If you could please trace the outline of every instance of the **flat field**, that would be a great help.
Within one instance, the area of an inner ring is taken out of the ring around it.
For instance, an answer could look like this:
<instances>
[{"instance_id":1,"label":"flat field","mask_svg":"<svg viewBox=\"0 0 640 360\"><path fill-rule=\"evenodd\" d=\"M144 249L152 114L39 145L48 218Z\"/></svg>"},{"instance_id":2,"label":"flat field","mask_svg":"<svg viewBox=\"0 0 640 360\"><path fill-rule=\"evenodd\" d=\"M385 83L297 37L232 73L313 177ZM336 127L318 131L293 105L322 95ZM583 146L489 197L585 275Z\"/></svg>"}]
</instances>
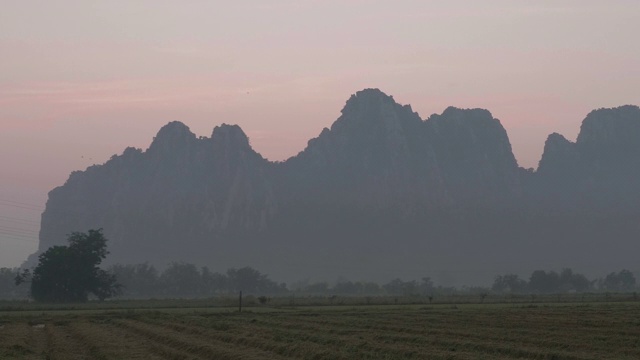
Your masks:
<instances>
[{"instance_id":1,"label":"flat field","mask_svg":"<svg viewBox=\"0 0 640 360\"><path fill-rule=\"evenodd\" d=\"M0 359L324 359L640 359L640 302L599 303L531 304L381 305L302 307L293 308L249 307L239 314L235 308L222 307L202 308L160 308L100 309L99 305L86 309L29 310L24 309L0 311Z\"/></svg>"}]
</instances>

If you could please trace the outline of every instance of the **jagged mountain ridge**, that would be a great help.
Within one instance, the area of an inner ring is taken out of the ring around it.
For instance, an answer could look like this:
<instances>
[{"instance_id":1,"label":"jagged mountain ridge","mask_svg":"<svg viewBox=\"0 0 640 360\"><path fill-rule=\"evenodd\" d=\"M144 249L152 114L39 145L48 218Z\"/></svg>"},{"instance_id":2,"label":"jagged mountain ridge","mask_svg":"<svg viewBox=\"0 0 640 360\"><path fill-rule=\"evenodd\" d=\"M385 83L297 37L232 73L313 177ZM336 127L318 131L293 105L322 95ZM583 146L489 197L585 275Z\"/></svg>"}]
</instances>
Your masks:
<instances>
[{"instance_id":1,"label":"jagged mountain ridge","mask_svg":"<svg viewBox=\"0 0 640 360\"><path fill-rule=\"evenodd\" d=\"M583 122L576 142L570 142L561 135L555 133L550 135L545 144L544 152L537 171L538 176L541 195L561 196L566 199L567 206L574 204L582 205L586 202L598 202L604 205L615 206L625 203L634 208L640 199L639 183L640 177L640 107L628 105L612 109L598 109L589 113Z\"/></svg>"},{"instance_id":2,"label":"jagged mountain ridge","mask_svg":"<svg viewBox=\"0 0 640 360\"><path fill-rule=\"evenodd\" d=\"M224 125L215 128L210 138L197 138L183 123L171 122L161 129L147 151L129 148L104 164L73 173L64 185L51 191L42 220L40 251L63 242L69 232L102 227L110 240L111 262L150 262L161 266L171 261L186 261L222 267L253 265L289 280L288 271L304 277L349 275L372 279L445 270L462 261L469 268L504 262L505 257L520 263L519 252L540 258L538 264L551 261L536 244L571 237L571 227L592 222L591 211L559 215L552 212L559 208L575 209L584 205L583 196L593 189L605 190L615 184L617 193L632 191L640 194L638 169L640 110L633 106L597 110L588 115L575 144L554 133L548 138L538 171L532 174L518 167L505 128L484 109L448 109L423 121L408 105L401 105L377 89L366 89L351 96L332 128L323 130L302 152L282 163L268 162L252 149L246 136L238 126ZM630 201L625 209L631 218L639 206ZM561 266L571 266L569 251L557 259L569 259ZM623 180L606 171L624 173ZM606 224L592 233L606 232ZM622 228L634 229L624 222ZM359 264L355 270L347 264ZM428 259L431 265L420 264Z\"/></svg>"},{"instance_id":3,"label":"jagged mountain ridge","mask_svg":"<svg viewBox=\"0 0 640 360\"><path fill-rule=\"evenodd\" d=\"M124 256L123 260L136 261L138 253L149 254L149 251L167 251L174 254L178 247L168 239L178 239L178 244L189 246L189 240L197 241L205 234L222 234L232 229L234 233L264 228L269 215L276 207L270 183L265 181L269 163L250 147L247 137L238 126L224 125L215 128L210 138L196 138L183 123L171 122L162 128L146 152L128 147L121 156L114 156L103 165L93 166L82 172L74 172L65 185L50 192L46 210L42 217L41 243L59 243L73 229L81 229L82 223L95 227L103 227L112 240L111 251L115 257Z\"/></svg>"}]
</instances>

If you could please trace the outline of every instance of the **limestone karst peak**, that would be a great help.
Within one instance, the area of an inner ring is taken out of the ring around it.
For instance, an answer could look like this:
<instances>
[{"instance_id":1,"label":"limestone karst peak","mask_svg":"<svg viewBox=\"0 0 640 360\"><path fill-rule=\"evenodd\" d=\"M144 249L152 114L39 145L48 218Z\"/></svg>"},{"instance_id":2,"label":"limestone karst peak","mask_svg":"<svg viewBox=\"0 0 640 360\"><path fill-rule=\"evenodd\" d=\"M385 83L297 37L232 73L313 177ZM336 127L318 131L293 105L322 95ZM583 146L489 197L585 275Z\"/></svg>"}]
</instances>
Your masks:
<instances>
[{"instance_id":1,"label":"limestone karst peak","mask_svg":"<svg viewBox=\"0 0 640 360\"><path fill-rule=\"evenodd\" d=\"M497 120L493 118L492 114L488 110L479 108L475 108L467 109L450 106L445 109L441 115L431 116L435 120L448 122L463 123L476 123L480 121L485 121L496 122Z\"/></svg>"},{"instance_id":2,"label":"limestone karst peak","mask_svg":"<svg viewBox=\"0 0 640 360\"><path fill-rule=\"evenodd\" d=\"M336 131L340 133L354 135L364 132L371 132L377 129L387 133L395 133L406 127L418 126L422 121L417 113L414 112L409 105L402 105L396 102L393 97L386 94L378 89L364 89L352 95L351 96L341 111L342 115L331 125L331 131Z\"/></svg>"},{"instance_id":3,"label":"limestone karst peak","mask_svg":"<svg viewBox=\"0 0 640 360\"><path fill-rule=\"evenodd\" d=\"M337 265L362 264L362 271L388 274L410 263L416 273L423 277L425 260L444 269L454 263L465 265L464 274L509 259L515 264L530 259L545 261L551 252L565 266L578 257L608 261L602 268L609 271L616 266L631 266L637 263L637 220L640 209L640 135L634 132L640 122L640 109L632 106L594 111L585 121L580 138L584 145L572 142L557 133L549 136L538 172L525 171L517 166L505 128L487 110L451 108L426 120L378 89L365 89L351 96L338 119L307 146L304 151L283 163L269 162L250 148L249 139L238 125L219 125L209 137L196 137L182 122L172 122L161 128L148 152L129 149L105 163L71 175L67 183L51 191L41 223L40 250L60 244L71 231L101 227L112 241L113 260L122 263L150 262L161 266L176 260L224 266L264 265L267 271L298 263L294 276L326 276L326 259L335 257ZM320 274L307 269L322 269ZM38 252L30 260L37 261Z\"/></svg>"},{"instance_id":4,"label":"limestone karst peak","mask_svg":"<svg viewBox=\"0 0 640 360\"><path fill-rule=\"evenodd\" d=\"M544 146L544 150L538 167L538 173L545 175L549 174L562 172L567 169L578 161L578 154L576 150L575 144L567 139L562 135L558 133L553 133L548 136Z\"/></svg>"},{"instance_id":5,"label":"limestone karst peak","mask_svg":"<svg viewBox=\"0 0 640 360\"><path fill-rule=\"evenodd\" d=\"M635 146L640 136L640 107L632 105L626 105L613 108L603 108L591 111L583 121L580 130L576 143L580 146L597 147L616 147Z\"/></svg>"},{"instance_id":6,"label":"limestone karst peak","mask_svg":"<svg viewBox=\"0 0 640 360\"><path fill-rule=\"evenodd\" d=\"M159 149L170 150L184 146L193 141L196 140L196 136L190 130L186 125L178 121L172 121L161 128L158 132L149 148L150 151L154 151Z\"/></svg>"},{"instance_id":7,"label":"limestone karst peak","mask_svg":"<svg viewBox=\"0 0 640 360\"><path fill-rule=\"evenodd\" d=\"M392 96L390 96L378 89L372 88L368 88L357 92L350 97L343 108L341 113L346 114L356 112L360 112L379 108L384 105L397 105Z\"/></svg>"},{"instance_id":8,"label":"limestone karst peak","mask_svg":"<svg viewBox=\"0 0 640 360\"><path fill-rule=\"evenodd\" d=\"M215 127L212 133L211 137L212 141L216 142L221 142L226 145L246 147L249 147L249 140L247 136L241 128L237 125L223 124Z\"/></svg>"}]
</instances>

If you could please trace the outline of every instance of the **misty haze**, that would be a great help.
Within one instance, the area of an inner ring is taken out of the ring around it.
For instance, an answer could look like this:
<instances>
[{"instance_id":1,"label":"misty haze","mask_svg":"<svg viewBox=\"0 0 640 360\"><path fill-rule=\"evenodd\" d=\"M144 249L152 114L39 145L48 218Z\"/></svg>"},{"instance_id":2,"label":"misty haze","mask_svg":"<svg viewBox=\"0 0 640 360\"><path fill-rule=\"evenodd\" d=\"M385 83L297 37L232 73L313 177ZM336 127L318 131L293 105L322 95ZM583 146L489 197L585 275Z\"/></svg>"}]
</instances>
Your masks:
<instances>
[{"instance_id":1,"label":"misty haze","mask_svg":"<svg viewBox=\"0 0 640 360\"><path fill-rule=\"evenodd\" d=\"M534 1L260 1L56 1L2 1L0 16L0 360L353 359L473 359L640 360L640 84L640 2L626 0Z\"/></svg>"},{"instance_id":2,"label":"misty haze","mask_svg":"<svg viewBox=\"0 0 640 360\"><path fill-rule=\"evenodd\" d=\"M640 108L631 105L592 111L584 120L575 144L555 133L548 137L538 170L519 168L504 127L487 110L449 108L424 120L407 105L402 105L378 89L364 89L351 97L342 110L342 115L297 155L283 162L269 162L253 150L244 132L237 125L216 126L210 137L196 137L183 122L172 122L161 128L147 150L128 148L105 163L72 174L64 185L51 191L42 220L39 251L65 243L66 233L102 228L110 242L108 264L150 264L162 269L172 262L187 262L221 271L234 267L253 266L280 281L292 282L307 279L332 282L339 278L383 282L396 278L413 279L429 277L444 286L489 285L497 275L508 273L528 274L535 270L571 268L594 277L625 268L637 270L640 199ZM37 253L31 256L28 265L35 265Z\"/></svg>"}]
</instances>

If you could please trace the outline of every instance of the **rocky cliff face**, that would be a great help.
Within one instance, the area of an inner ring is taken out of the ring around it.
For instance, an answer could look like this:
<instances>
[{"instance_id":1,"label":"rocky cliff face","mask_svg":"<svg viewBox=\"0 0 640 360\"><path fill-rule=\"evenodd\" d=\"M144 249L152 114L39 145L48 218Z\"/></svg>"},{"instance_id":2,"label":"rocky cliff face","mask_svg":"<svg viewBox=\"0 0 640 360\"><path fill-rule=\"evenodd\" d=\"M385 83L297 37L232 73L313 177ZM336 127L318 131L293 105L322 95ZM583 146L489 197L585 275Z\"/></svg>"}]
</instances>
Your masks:
<instances>
[{"instance_id":1,"label":"rocky cliff face","mask_svg":"<svg viewBox=\"0 0 640 360\"><path fill-rule=\"evenodd\" d=\"M238 126L224 125L215 128L210 138L197 138L182 122L171 122L162 128L146 151L130 148L104 164L73 173L64 185L51 191L42 222L39 251L64 242L68 233L102 227L110 240L111 262L134 263L147 261L162 266L171 261L186 261L220 267L252 265L281 278L319 277L327 279L340 275L376 279L404 276L414 277L448 269L467 272L459 281L475 281L487 274L514 270L503 264L513 262L521 269L588 264L605 237L615 232L617 248L634 247L629 239L640 230L633 218L640 213L640 108L633 106L597 110L587 115L575 144L558 134L550 134L537 172L527 172L517 166L505 128L487 110L450 108L423 121L408 105L401 105L377 89L366 89L350 97L335 123L322 131L302 152L282 163L269 163L251 148L247 137ZM606 251L597 251L607 272L614 259Z\"/></svg>"},{"instance_id":2,"label":"rocky cliff face","mask_svg":"<svg viewBox=\"0 0 640 360\"><path fill-rule=\"evenodd\" d=\"M409 106L396 103L393 98L376 89L368 89L357 93L348 100L340 118L328 129L324 129L318 137L310 141L306 149L285 163L283 171L295 179L295 183L333 194L341 193L340 199L349 199L355 196L354 200L360 204L375 202L385 206L398 201L415 200L422 205L426 203L438 207L460 205L480 200L494 202L499 198L510 198L520 193L519 172L506 132L498 120L485 110L448 108L440 115L433 115L424 122Z\"/></svg>"},{"instance_id":3,"label":"rocky cliff face","mask_svg":"<svg viewBox=\"0 0 640 360\"><path fill-rule=\"evenodd\" d=\"M441 175L437 166L434 152L426 137L426 129L422 120L410 107L397 104L391 97L375 89L368 89L357 93L348 100L339 118L329 129L325 128L317 138L310 140L306 149L282 165L283 182L292 185L295 193L314 193L331 203L340 202L359 207L385 207L397 202L412 199L429 200L440 202L446 200Z\"/></svg>"},{"instance_id":4,"label":"rocky cliff face","mask_svg":"<svg viewBox=\"0 0 640 360\"><path fill-rule=\"evenodd\" d=\"M537 174L539 178L538 191L541 195L562 196L565 206L577 205L582 206L587 203L594 205L618 206L624 203L637 208L637 202L640 198L640 107L627 105L616 108L593 110L584 120L576 142L572 143L558 134L551 134L547 140Z\"/></svg>"},{"instance_id":5,"label":"rocky cliff face","mask_svg":"<svg viewBox=\"0 0 640 360\"><path fill-rule=\"evenodd\" d=\"M519 169L511 148L507 133L498 120L493 118L489 111L481 109L474 109L466 110L449 107L440 115L432 115L425 123L427 130L428 140L434 148L438 165L449 194L456 199L458 203L482 202L495 204L495 202L515 198L521 191L521 186L518 175Z\"/></svg>"},{"instance_id":6,"label":"rocky cliff face","mask_svg":"<svg viewBox=\"0 0 640 360\"><path fill-rule=\"evenodd\" d=\"M269 178L269 163L251 148L247 137L238 126L223 125L215 128L210 138L196 138L183 123L171 122L161 129L146 152L128 147L121 156L114 156L104 165L90 167L86 171L73 173L65 184L51 191L42 220L40 251L63 242L69 232L92 228L104 228L106 236L111 239L110 250L115 261L126 262L152 261L157 262L187 259L205 243L209 247L219 246L232 234L236 236L263 231L278 207Z\"/></svg>"}]
</instances>

